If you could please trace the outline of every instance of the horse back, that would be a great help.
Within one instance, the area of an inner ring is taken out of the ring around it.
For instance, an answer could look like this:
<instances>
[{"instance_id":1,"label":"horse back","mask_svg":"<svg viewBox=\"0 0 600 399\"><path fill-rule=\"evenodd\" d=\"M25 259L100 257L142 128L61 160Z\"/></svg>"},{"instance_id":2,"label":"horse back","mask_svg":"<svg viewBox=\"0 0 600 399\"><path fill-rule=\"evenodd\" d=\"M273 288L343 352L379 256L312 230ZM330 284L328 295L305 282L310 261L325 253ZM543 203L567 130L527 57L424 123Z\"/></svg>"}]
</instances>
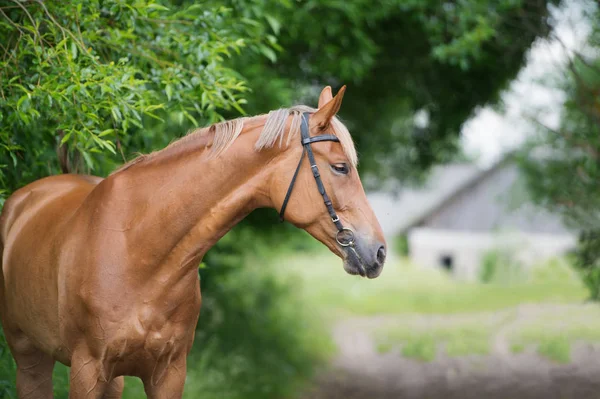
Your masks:
<instances>
[{"instance_id":1,"label":"horse back","mask_svg":"<svg viewBox=\"0 0 600 399\"><path fill-rule=\"evenodd\" d=\"M65 200L64 205L71 209L65 209L66 214L74 212L73 205L78 206L102 179L98 177L85 175L66 174L44 178L31 183L17 190L7 199L0 215L0 245L4 245L11 229L17 219L25 214L25 210L34 212L43 208L45 204Z\"/></svg>"}]
</instances>

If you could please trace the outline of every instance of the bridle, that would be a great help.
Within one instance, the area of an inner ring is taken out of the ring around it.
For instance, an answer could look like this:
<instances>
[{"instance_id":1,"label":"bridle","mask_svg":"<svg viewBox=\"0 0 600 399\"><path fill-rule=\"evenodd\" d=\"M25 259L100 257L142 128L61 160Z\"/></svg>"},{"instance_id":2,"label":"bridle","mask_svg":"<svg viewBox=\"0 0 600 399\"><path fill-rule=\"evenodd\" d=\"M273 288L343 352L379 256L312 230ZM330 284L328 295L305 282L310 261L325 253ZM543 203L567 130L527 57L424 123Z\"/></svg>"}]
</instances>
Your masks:
<instances>
[{"instance_id":1,"label":"bridle","mask_svg":"<svg viewBox=\"0 0 600 399\"><path fill-rule=\"evenodd\" d=\"M327 194L320 175L311 146L312 143L326 141L339 142L339 139L333 135L321 135L310 138L309 131L309 112L305 112L302 116L301 129L301 141L303 148L303 152L289 186L280 211L280 220L284 221L284 214L296 180L305 155L308 154L309 163L319 191L323 198L324 202L332 221L338 230L336 234L336 242L343 247L353 247L355 243L355 239L354 232L350 229L343 226L333 207L331 200Z\"/></svg>"}]
</instances>

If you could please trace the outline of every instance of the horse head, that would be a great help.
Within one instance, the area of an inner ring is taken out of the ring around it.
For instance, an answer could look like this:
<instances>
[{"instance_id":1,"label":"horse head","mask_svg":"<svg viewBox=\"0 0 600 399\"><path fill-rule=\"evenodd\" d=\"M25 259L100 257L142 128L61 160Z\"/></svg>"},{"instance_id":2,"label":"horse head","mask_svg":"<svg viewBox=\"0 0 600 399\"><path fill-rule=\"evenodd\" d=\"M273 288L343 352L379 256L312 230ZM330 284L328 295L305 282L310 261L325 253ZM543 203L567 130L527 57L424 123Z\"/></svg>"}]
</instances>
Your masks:
<instances>
[{"instance_id":1,"label":"horse head","mask_svg":"<svg viewBox=\"0 0 600 399\"><path fill-rule=\"evenodd\" d=\"M307 111L302 114L300 144L292 142L275 161L274 169L278 177L271 186L271 197L280 210L282 218L303 229L324 244L344 261L344 269L349 273L375 279L381 272L385 261L386 251L385 240L379 223L366 197L357 168L357 155L350 135L347 129L336 116L341 106L345 89L345 85L333 98L330 86L322 89L317 110ZM292 120L290 130L295 128Z\"/></svg>"}]
</instances>

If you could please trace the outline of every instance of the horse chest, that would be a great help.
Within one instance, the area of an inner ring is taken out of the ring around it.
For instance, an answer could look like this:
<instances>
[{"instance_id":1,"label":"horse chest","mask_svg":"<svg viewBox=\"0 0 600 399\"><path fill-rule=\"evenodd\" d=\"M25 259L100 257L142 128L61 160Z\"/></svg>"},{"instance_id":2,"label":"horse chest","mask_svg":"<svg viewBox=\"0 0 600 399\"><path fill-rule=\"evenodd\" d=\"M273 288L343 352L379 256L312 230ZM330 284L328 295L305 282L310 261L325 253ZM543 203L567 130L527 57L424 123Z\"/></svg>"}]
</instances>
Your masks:
<instances>
[{"instance_id":1,"label":"horse chest","mask_svg":"<svg viewBox=\"0 0 600 399\"><path fill-rule=\"evenodd\" d=\"M88 290L78 291L85 294L76 296L74 302L78 303L77 312L70 312L71 317L75 313L79 328L70 330L77 332L70 342L80 342L82 338L87 342L96 357L102 358L109 362L117 362L122 373L136 375L146 371L139 371L140 367L161 363L168 363L173 359L187 353L192 344L201 303L199 282L196 271L195 279L179 280L171 285L171 290L148 287L142 290L147 296L132 295L136 290L124 289L119 297L103 295L101 291Z\"/></svg>"}]
</instances>

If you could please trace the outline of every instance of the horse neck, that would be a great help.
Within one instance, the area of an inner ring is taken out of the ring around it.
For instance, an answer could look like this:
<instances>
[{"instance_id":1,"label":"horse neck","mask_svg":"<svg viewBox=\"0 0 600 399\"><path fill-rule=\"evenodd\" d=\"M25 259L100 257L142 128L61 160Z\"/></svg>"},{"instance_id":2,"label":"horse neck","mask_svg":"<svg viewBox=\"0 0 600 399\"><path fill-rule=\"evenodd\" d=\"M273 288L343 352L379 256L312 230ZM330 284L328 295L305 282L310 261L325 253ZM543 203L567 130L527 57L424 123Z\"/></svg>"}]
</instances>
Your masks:
<instances>
[{"instance_id":1,"label":"horse neck","mask_svg":"<svg viewBox=\"0 0 600 399\"><path fill-rule=\"evenodd\" d=\"M133 188L125 197L131 199L127 208L128 213L126 230L130 231L128 239L137 256L144 258L143 264L154 267L158 264L175 264L195 268L207 251L230 229L254 209L271 205L268 193L268 182L270 178L269 161L274 155L274 151L254 152L254 146L263 125L251 119L240 135L224 153L213 158L203 144L199 148L160 159L161 154L147 165L140 164L118 173L122 182L116 186Z\"/></svg>"}]
</instances>

